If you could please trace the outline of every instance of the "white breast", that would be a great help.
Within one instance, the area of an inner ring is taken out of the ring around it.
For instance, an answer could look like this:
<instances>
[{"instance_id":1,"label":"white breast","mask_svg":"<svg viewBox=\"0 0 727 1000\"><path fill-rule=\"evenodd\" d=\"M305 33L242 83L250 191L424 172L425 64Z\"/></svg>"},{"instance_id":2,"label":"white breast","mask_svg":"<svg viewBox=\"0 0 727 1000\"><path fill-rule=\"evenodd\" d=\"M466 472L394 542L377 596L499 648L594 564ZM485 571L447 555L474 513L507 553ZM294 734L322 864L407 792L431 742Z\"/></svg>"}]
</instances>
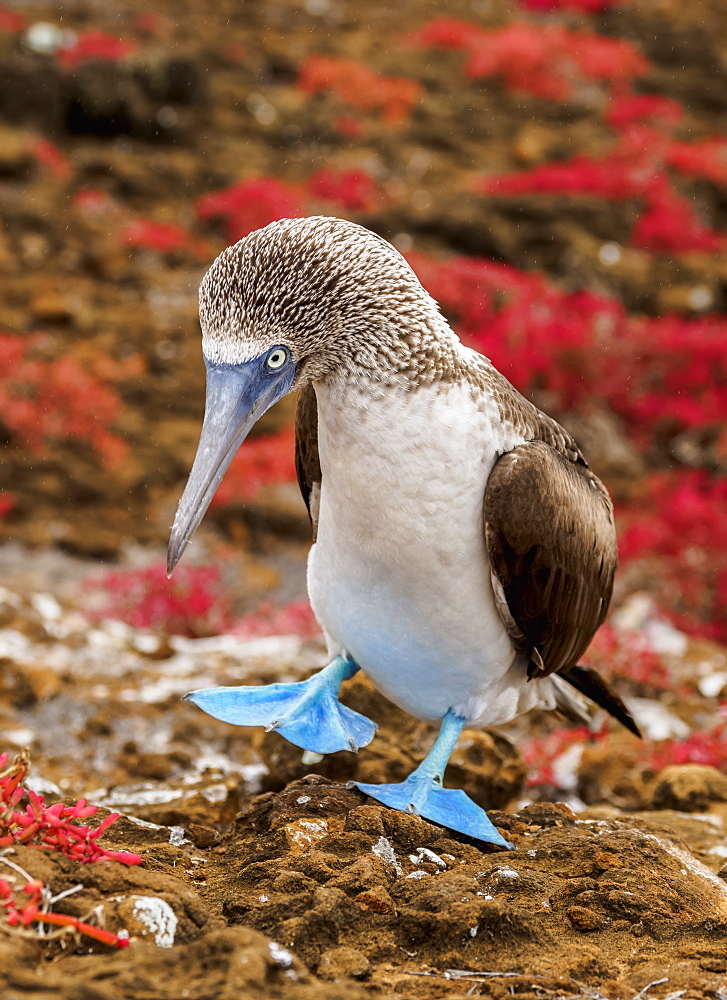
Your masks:
<instances>
[{"instance_id":1,"label":"white breast","mask_svg":"<svg viewBox=\"0 0 727 1000\"><path fill-rule=\"evenodd\" d=\"M319 447L322 475L317 542L309 557L308 581L311 603L329 638L331 654L347 651L388 698L414 716L435 721L452 708L478 726L506 721L544 699L539 684L528 684L496 609L484 541L483 502L486 481L496 456L523 440L501 425L497 407L487 397L474 394L469 385L457 383L441 387L357 393L344 386L315 385L319 408Z\"/></svg>"}]
</instances>

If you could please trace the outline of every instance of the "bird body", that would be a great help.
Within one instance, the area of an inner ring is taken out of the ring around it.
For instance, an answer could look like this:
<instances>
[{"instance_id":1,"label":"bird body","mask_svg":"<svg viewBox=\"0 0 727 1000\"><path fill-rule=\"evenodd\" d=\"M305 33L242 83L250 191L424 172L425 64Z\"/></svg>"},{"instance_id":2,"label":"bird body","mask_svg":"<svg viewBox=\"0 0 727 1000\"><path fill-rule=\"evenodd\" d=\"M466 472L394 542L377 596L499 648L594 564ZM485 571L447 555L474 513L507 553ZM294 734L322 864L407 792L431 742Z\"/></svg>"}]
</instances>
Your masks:
<instances>
[{"instance_id":1,"label":"bird body","mask_svg":"<svg viewBox=\"0 0 727 1000\"><path fill-rule=\"evenodd\" d=\"M516 654L495 604L483 524L483 501L486 483L496 458L522 440L513 427L502 424L497 408L482 390L465 380L415 388L408 386L384 390L361 382L354 390L342 379L315 387L318 410L318 446L322 475L316 538L309 557L308 588L312 606L329 639L329 655L350 654L377 687L398 706L418 718L437 721L452 707L476 727L506 722L539 702L555 708L548 681L528 684L524 665L511 670Z\"/></svg>"},{"instance_id":2,"label":"bird body","mask_svg":"<svg viewBox=\"0 0 727 1000\"><path fill-rule=\"evenodd\" d=\"M261 413L289 391L299 389L296 425L296 469L315 537L307 568L310 600L328 641L329 665L305 683L195 691L187 697L216 717L239 724L268 726L303 748L322 753L365 746L376 731L372 722L336 701L340 684L360 667L388 698L415 717L441 723L440 736L422 765L401 785L357 786L394 808L408 809L481 839L504 843L483 812L461 792L442 788L442 771L462 727L500 724L537 705L583 716L572 688L596 701L634 732L639 732L626 707L600 676L578 662L607 611L617 563L611 499L567 431L521 396L487 359L461 344L404 259L385 240L351 223L323 217L274 222L224 251L204 278L200 291L200 312L207 377L207 402L199 449L172 528L168 561L170 573L200 521L235 452Z\"/></svg>"}]
</instances>

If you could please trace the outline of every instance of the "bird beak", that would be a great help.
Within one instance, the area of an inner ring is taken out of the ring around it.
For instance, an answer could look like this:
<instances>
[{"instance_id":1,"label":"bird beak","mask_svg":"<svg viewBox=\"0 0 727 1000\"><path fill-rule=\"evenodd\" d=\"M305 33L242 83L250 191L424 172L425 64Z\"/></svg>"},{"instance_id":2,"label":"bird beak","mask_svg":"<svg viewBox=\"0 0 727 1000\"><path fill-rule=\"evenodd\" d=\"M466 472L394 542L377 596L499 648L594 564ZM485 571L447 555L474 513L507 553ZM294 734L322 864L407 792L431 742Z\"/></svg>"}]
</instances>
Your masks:
<instances>
[{"instance_id":1,"label":"bird beak","mask_svg":"<svg viewBox=\"0 0 727 1000\"><path fill-rule=\"evenodd\" d=\"M259 417L279 399L289 391L295 376L295 365L289 365L278 375L263 370L261 357L240 365L214 365L207 362L207 377L205 415L197 452L188 480L177 510L170 537L167 559L167 571L170 576L203 517L226 471L240 446Z\"/></svg>"}]
</instances>

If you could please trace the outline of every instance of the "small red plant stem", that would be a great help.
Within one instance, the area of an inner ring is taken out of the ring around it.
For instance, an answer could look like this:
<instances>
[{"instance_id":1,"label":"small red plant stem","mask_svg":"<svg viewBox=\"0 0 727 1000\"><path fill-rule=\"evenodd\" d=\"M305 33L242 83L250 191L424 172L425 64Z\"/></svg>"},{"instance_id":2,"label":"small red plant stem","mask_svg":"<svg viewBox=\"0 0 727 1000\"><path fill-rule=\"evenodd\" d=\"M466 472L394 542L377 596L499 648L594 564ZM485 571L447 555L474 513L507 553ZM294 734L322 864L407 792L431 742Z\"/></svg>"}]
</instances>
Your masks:
<instances>
[{"instance_id":1,"label":"small red plant stem","mask_svg":"<svg viewBox=\"0 0 727 1000\"><path fill-rule=\"evenodd\" d=\"M51 913L36 913L32 919L35 923L47 923L62 927L69 927L104 944L120 948L128 947L129 940L121 937L114 933L89 924L67 914Z\"/></svg>"}]
</instances>

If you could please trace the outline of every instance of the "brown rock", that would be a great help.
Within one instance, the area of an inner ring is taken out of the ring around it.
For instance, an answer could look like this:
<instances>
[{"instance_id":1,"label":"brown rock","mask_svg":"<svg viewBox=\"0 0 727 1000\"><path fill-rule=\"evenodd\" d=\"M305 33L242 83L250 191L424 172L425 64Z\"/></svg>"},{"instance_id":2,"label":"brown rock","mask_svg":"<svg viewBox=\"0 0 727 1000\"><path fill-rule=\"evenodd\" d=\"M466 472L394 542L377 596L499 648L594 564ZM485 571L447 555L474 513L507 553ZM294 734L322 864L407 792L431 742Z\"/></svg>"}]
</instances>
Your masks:
<instances>
[{"instance_id":1,"label":"brown rock","mask_svg":"<svg viewBox=\"0 0 727 1000\"><path fill-rule=\"evenodd\" d=\"M586 907L574 905L570 907L566 910L566 914L571 924L575 930L582 932L590 932L603 929L607 924L607 919L595 911Z\"/></svg>"},{"instance_id":2,"label":"brown rock","mask_svg":"<svg viewBox=\"0 0 727 1000\"><path fill-rule=\"evenodd\" d=\"M658 809L671 809L689 812L698 812L706 810L711 802L727 801L727 776L711 766L698 764L673 765L666 768L656 777L652 795L652 805Z\"/></svg>"},{"instance_id":3,"label":"brown rock","mask_svg":"<svg viewBox=\"0 0 727 1000\"><path fill-rule=\"evenodd\" d=\"M606 871L610 869L618 868L622 867L623 862L618 856L612 853L603 851L595 851L593 858L594 868Z\"/></svg>"},{"instance_id":4,"label":"brown rock","mask_svg":"<svg viewBox=\"0 0 727 1000\"><path fill-rule=\"evenodd\" d=\"M201 824L193 823L189 823L189 832L195 846L199 848L207 848L213 846L221 840L220 836L215 829Z\"/></svg>"},{"instance_id":5,"label":"brown rock","mask_svg":"<svg viewBox=\"0 0 727 1000\"><path fill-rule=\"evenodd\" d=\"M363 978L370 973L370 962L363 953L350 947L339 947L328 950L322 954L318 967L318 974L322 979L333 980L350 977L357 978Z\"/></svg>"},{"instance_id":6,"label":"brown rock","mask_svg":"<svg viewBox=\"0 0 727 1000\"><path fill-rule=\"evenodd\" d=\"M395 906L391 897L387 891L383 886L377 886L372 889L362 892L355 897L356 902L368 909L378 913L395 913Z\"/></svg>"},{"instance_id":7,"label":"brown rock","mask_svg":"<svg viewBox=\"0 0 727 1000\"><path fill-rule=\"evenodd\" d=\"M285 825L285 836L292 854L297 855L305 852L316 843L333 832L339 831L343 829L345 821L342 817L327 817L329 818L311 819L301 818Z\"/></svg>"}]
</instances>

